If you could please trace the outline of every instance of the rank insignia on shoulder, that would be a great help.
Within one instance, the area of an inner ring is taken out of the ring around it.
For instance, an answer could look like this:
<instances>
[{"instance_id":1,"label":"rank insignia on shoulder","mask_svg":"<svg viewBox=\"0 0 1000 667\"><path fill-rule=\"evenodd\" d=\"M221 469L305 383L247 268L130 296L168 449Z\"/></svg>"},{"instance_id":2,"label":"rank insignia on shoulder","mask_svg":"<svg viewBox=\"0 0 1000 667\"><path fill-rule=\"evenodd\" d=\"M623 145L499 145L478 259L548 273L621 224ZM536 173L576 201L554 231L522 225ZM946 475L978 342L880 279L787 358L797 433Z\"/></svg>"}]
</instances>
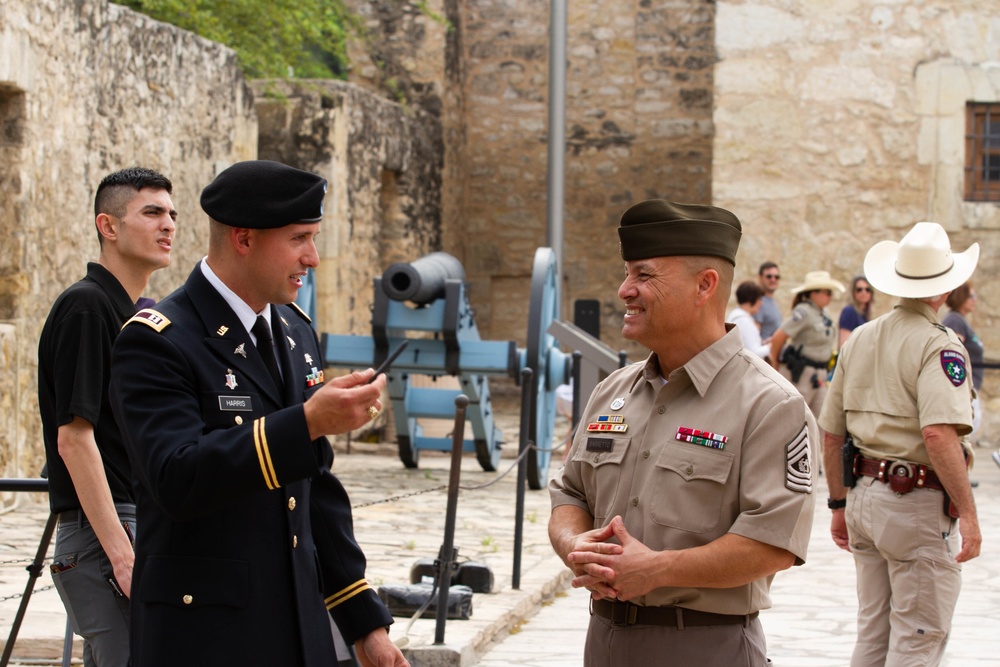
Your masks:
<instances>
[{"instance_id":1,"label":"rank insignia on shoulder","mask_svg":"<svg viewBox=\"0 0 1000 667\"><path fill-rule=\"evenodd\" d=\"M137 312L131 319L126 322L124 327L134 322L140 322L150 327L156 331L160 332L171 324L170 320L158 312L152 309L144 309Z\"/></svg>"},{"instance_id":2,"label":"rank insignia on shoulder","mask_svg":"<svg viewBox=\"0 0 1000 667\"><path fill-rule=\"evenodd\" d=\"M962 386L967 376L967 370L964 356L958 352L950 350L944 350L940 354L941 365L950 382L956 387Z\"/></svg>"},{"instance_id":3,"label":"rank insignia on shoulder","mask_svg":"<svg viewBox=\"0 0 1000 667\"><path fill-rule=\"evenodd\" d=\"M808 427L804 424L801 430L786 446L786 476L785 485L789 490L801 493L812 493L812 476Z\"/></svg>"},{"instance_id":4,"label":"rank insignia on shoulder","mask_svg":"<svg viewBox=\"0 0 1000 667\"><path fill-rule=\"evenodd\" d=\"M287 305L296 311L306 322L311 323L311 319L300 306L294 302L287 304Z\"/></svg>"},{"instance_id":5,"label":"rank insignia on shoulder","mask_svg":"<svg viewBox=\"0 0 1000 667\"><path fill-rule=\"evenodd\" d=\"M728 436L723 435L708 431L686 427L679 427L675 436L676 440L682 441L717 449L724 449L725 445L728 441Z\"/></svg>"}]
</instances>

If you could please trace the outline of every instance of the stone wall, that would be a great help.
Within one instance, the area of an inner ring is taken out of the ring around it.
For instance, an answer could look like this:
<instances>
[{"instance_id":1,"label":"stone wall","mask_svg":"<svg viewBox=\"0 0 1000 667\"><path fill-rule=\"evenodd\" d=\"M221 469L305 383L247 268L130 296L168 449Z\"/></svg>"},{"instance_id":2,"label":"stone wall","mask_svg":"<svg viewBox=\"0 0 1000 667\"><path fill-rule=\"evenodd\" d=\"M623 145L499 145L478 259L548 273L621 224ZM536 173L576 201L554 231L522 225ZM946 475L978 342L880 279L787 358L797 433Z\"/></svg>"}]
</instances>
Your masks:
<instances>
[{"instance_id":1,"label":"stone wall","mask_svg":"<svg viewBox=\"0 0 1000 667\"><path fill-rule=\"evenodd\" d=\"M863 0L833 0L826 2L773 0L718 2L716 38L720 61L715 70L715 140L712 179L716 204L733 209L746 224L737 275L752 277L760 260L772 259L780 263L784 286L777 298L787 313L791 298L789 290L811 269L827 269L843 282L860 272L866 250L881 239L899 240L916 221L934 220L947 228L954 248L963 251L974 241L981 243L981 259L974 278L979 297L973 325L985 342L988 357L1000 353L1000 286L995 279L1000 268L1000 206L962 201L966 102L1000 102L1000 21L994 4L955 0L874 2ZM987 373L992 433L1000 423L1000 384ZM894 300L876 293L880 313ZM831 310L838 311L845 301L835 300Z\"/></svg>"},{"instance_id":2,"label":"stone wall","mask_svg":"<svg viewBox=\"0 0 1000 667\"><path fill-rule=\"evenodd\" d=\"M231 50L102 0L5 0L0 6L0 319L4 324L1 376L2 406L13 405L18 416L0 447L0 476L37 476L44 462L36 400L36 351L39 332L53 300L66 286L83 276L86 262L97 257L99 249L93 225L93 193L103 174L137 164L163 171L175 184L173 199L179 215L171 267L154 274L148 294L159 299L180 284L207 247L207 222L197 203L200 191L222 167L256 155L256 120L251 96Z\"/></svg>"},{"instance_id":3,"label":"stone wall","mask_svg":"<svg viewBox=\"0 0 1000 667\"><path fill-rule=\"evenodd\" d=\"M355 3L379 44L378 59L361 49L353 54L352 80L384 87L386 78L414 85L413 104L427 103L426 89L438 90L446 144L444 249L462 258L471 284L471 297L484 338L526 340L531 266L535 249L546 243L547 118L549 1L472 0L451 2L426 2L429 11L397 8L407 3ZM570 318L573 299L601 298L604 312L602 336L616 346L639 348L624 343L619 334L622 311L615 294L621 273L615 228L622 210L650 196L705 202L711 200L713 23L714 3L703 0L645 1L624 6L612 0L569 3L567 70L567 148L563 312ZM457 201L458 219L448 214ZM445 28L434 16L446 18Z\"/></svg>"},{"instance_id":4,"label":"stone wall","mask_svg":"<svg viewBox=\"0 0 1000 667\"><path fill-rule=\"evenodd\" d=\"M260 132L259 158L276 160L320 174L329 180L324 217L317 243L322 262L317 271L317 329L321 332L371 334L372 279L394 262L412 261L441 246L441 172L443 156L440 122L416 107L406 107L351 84L335 81L278 82L255 81Z\"/></svg>"}]
</instances>

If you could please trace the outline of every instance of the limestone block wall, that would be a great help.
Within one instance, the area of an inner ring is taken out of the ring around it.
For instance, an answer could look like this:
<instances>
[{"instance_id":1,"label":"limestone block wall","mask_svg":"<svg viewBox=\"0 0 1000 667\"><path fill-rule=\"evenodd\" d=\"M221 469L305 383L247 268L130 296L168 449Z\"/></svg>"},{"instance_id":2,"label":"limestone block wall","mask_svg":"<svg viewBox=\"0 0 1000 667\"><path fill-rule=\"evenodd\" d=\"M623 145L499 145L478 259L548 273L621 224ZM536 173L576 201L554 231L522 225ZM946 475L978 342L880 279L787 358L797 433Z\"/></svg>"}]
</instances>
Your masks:
<instances>
[{"instance_id":1,"label":"limestone block wall","mask_svg":"<svg viewBox=\"0 0 1000 667\"><path fill-rule=\"evenodd\" d=\"M811 269L826 269L845 282L860 271L866 250L881 239L900 239L916 221L933 220L945 226L958 251L978 240L983 250L975 278L979 299L972 323L984 341L988 356L1000 356L1000 285L995 281L1000 264L1000 207L962 201L966 102L1000 101L1000 23L995 4L953 0L888 1L836 0L820 3L803 0L724 0L717 3L716 42L719 58L715 74L715 136L712 176L715 203L733 209L746 224L737 276L752 277L759 262L770 258L780 263L784 286L777 296L786 313L791 299L789 291ZM991 432L1000 434L1000 403L990 398ZM998 396L999 382L987 373L987 396ZM880 313L894 300L876 293ZM831 305L836 313L842 300Z\"/></svg>"},{"instance_id":2,"label":"limestone block wall","mask_svg":"<svg viewBox=\"0 0 1000 667\"><path fill-rule=\"evenodd\" d=\"M259 158L279 161L320 174L328 180L324 219L317 242L322 262L317 271L317 327L320 332L371 334L372 278L379 276L391 263L414 260L441 247L441 176L443 149L439 120L415 107L407 107L352 84L336 81L255 81L260 131Z\"/></svg>"},{"instance_id":3,"label":"limestone block wall","mask_svg":"<svg viewBox=\"0 0 1000 667\"><path fill-rule=\"evenodd\" d=\"M380 62L359 61L350 78L373 86L383 81L383 71L403 71L412 84L439 86L447 103L440 105L447 147L444 184L445 248L463 259L471 285L471 297L483 337L526 342L531 265L536 247L546 244L546 209L549 1L468 0L425 3L449 22L446 33L419 11L391 18L367 7L376 3L357 3L371 31L383 36ZM704 202L711 200L712 126L712 70L714 62L714 3L703 0L646 0L636 3L595 0L568 3L566 200L563 305L567 318L574 298L599 298L603 304L603 337L617 347L628 347L619 336L622 311L615 293L622 271L617 249L616 222L627 206L652 196ZM456 41L462 69L455 69L451 55ZM459 213L450 217L453 201Z\"/></svg>"},{"instance_id":4,"label":"limestone block wall","mask_svg":"<svg viewBox=\"0 0 1000 667\"><path fill-rule=\"evenodd\" d=\"M0 320L6 327L0 385L17 415L16 424L6 424L0 464L3 476L34 476L40 471L44 458L37 415L36 382L37 337L52 301L68 285L83 276L86 262L97 257L99 249L93 225L93 194L100 179L110 171L136 164L158 169L172 179L179 217L171 267L155 274L147 294L159 299L181 283L207 247L207 222L197 203L200 191L225 165L256 156L256 118L250 93L231 50L103 0L4 0L0 7Z\"/></svg>"}]
</instances>

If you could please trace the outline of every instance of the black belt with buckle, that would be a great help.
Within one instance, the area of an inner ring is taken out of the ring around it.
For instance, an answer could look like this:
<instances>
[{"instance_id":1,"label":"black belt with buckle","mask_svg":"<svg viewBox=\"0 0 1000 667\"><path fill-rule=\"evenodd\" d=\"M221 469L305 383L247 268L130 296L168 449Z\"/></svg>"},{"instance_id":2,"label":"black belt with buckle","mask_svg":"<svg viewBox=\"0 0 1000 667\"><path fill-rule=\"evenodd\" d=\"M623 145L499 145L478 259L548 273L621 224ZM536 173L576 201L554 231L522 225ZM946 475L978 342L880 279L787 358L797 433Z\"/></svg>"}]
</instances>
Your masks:
<instances>
[{"instance_id":1,"label":"black belt with buckle","mask_svg":"<svg viewBox=\"0 0 1000 667\"><path fill-rule=\"evenodd\" d=\"M689 626L698 627L746 624L759 616L758 612L745 615L725 615L672 606L643 606L612 600L591 600L591 612L609 620L614 625L628 626L633 625L652 625L682 628Z\"/></svg>"}]
</instances>

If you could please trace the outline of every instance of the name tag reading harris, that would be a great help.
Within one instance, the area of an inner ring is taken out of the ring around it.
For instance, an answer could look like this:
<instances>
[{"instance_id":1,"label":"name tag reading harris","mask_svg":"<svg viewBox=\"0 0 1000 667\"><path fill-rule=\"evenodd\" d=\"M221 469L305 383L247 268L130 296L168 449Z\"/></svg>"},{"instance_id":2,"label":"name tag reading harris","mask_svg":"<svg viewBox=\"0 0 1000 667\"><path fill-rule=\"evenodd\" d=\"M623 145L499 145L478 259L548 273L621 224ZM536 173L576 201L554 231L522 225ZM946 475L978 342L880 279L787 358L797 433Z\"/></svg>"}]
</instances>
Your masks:
<instances>
[{"instance_id":1,"label":"name tag reading harris","mask_svg":"<svg viewBox=\"0 0 1000 667\"><path fill-rule=\"evenodd\" d=\"M227 411L253 411L251 396L226 395L224 396L218 396L219 400L220 410Z\"/></svg>"}]
</instances>

